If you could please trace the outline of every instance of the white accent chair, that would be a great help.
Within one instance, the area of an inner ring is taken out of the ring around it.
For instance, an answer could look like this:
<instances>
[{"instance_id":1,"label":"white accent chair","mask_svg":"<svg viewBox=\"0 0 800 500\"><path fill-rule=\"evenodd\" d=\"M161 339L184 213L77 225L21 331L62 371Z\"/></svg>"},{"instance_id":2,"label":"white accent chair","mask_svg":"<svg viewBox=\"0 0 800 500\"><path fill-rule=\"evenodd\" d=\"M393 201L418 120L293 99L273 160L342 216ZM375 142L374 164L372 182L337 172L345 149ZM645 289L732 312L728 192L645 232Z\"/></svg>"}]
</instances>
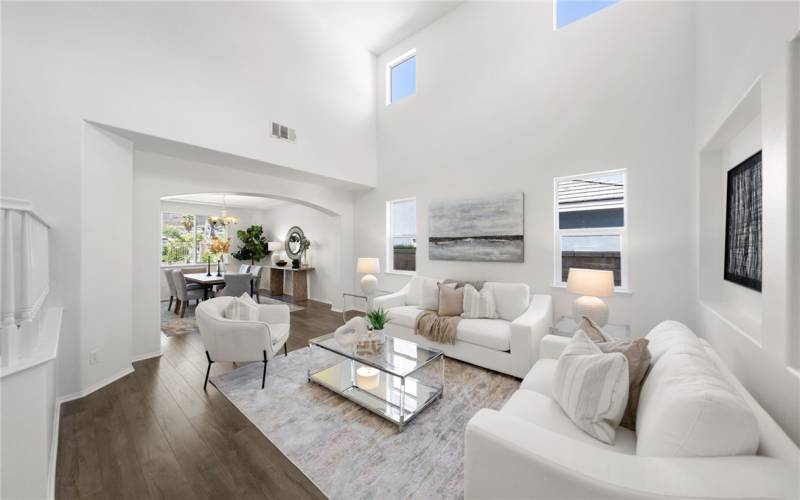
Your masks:
<instances>
[{"instance_id":1,"label":"white accent chair","mask_svg":"<svg viewBox=\"0 0 800 500\"><path fill-rule=\"evenodd\" d=\"M443 351L447 356L520 378L524 377L538 358L539 345L542 338L547 335L553 320L552 299L550 295L537 294L531 295L528 285L524 283L486 282L482 287L493 292L499 319L463 319L458 323L455 344L436 343L414 333L415 322L418 315L424 311L423 302L434 296L438 297L437 279L415 276L399 292L374 298L374 308L382 308L388 313L389 321L385 330L389 335L414 342L425 347L432 347Z\"/></svg>"},{"instance_id":2,"label":"white accent chair","mask_svg":"<svg viewBox=\"0 0 800 500\"><path fill-rule=\"evenodd\" d=\"M617 499L692 498L740 499L749 498L800 498L800 450L724 365L710 346L701 340L705 353L717 372L750 407L758 423L758 451L753 455L721 456L654 456L637 448L639 441L664 438L680 440L686 449L702 449L711 440L729 441L737 438L736 430L698 435L692 442L684 442L685 433L663 426L645 425L665 410L690 415L708 413L707 423L719 418L718 427L725 429L736 425L708 407L713 399L704 387L705 398L662 401L663 393L660 388L682 382L681 375L689 364L700 362L695 355L688 355L679 344L675 350L679 363L674 358L659 369L660 377L652 378L659 360L654 350L651 371L643 384L637 419L637 432L619 427L614 445L607 445L586 434L572 422L552 396L552 385L557 359L570 338L547 335L542 339L541 358L501 410L482 409L467 423L464 456L465 499L568 498L613 498ZM666 332L676 338L691 330L675 322L665 322L653 329L684 329L684 333ZM684 384L688 392L697 384ZM697 401L708 406L698 409Z\"/></svg>"},{"instance_id":3,"label":"white accent chair","mask_svg":"<svg viewBox=\"0 0 800 500\"><path fill-rule=\"evenodd\" d=\"M290 332L290 311L288 305L278 304L258 304L258 321L246 321L227 319L224 314L227 307L236 297L218 297L202 302L196 309L198 326L206 351L208 366L204 386L204 391L207 386L212 363L217 362L247 362L262 361L264 365L262 379L262 390L265 385L267 363L283 348L284 354L288 355L286 343Z\"/></svg>"}]
</instances>

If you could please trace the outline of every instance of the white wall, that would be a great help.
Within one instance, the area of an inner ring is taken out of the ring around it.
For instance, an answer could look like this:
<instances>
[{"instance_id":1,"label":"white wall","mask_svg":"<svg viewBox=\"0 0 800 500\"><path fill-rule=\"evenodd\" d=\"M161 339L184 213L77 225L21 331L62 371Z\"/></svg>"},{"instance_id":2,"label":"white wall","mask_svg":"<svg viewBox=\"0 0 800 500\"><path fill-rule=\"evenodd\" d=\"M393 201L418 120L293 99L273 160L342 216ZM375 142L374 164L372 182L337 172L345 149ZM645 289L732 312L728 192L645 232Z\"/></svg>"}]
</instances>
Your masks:
<instances>
[{"instance_id":1,"label":"white wall","mask_svg":"<svg viewBox=\"0 0 800 500\"><path fill-rule=\"evenodd\" d=\"M81 266L85 229L88 238L95 229L86 227L82 215L105 210L105 206L81 203L84 119L267 162L263 170L288 167L287 175L311 174L369 185L375 182L374 56L319 20L306 6L294 3L2 3L2 7L2 158L2 195L27 199L53 224L51 239L53 302L64 307L57 394L77 393L98 380L82 380L80 374L87 362L81 354L81 312L95 316L98 310L81 303L82 293L79 288L95 270ZM299 138L295 144L270 139L270 122L274 120L296 127ZM106 215L123 221L128 212L122 210ZM134 353L154 352L157 345L144 352L134 341ZM148 214L157 221L157 206ZM125 316L113 316L115 322L123 322ZM135 333L140 320L134 316ZM134 218L134 228L143 222Z\"/></svg>"},{"instance_id":2,"label":"white wall","mask_svg":"<svg viewBox=\"0 0 800 500\"><path fill-rule=\"evenodd\" d=\"M791 244L798 239L789 230L797 230L790 216L790 199L798 197L789 171L799 167L790 163L789 153L797 146L797 130L790 113L794 103L788 83L798 80L792 74L790 42L800 28L800 5L795 2L699 2L696 8L696 145L701 182L708 153L719 146L717 139L753 104L759 108L757 133L752 130L753 125L744 126L731 144L760 142L763 149L763 255L760 335L754 336L748 331L747 321L712 302L706 302L701 294L697 309L698 332L709 340L727 364L795 442L800 442L800 377L787 366L796 356L798 330L791 320L792 309L798 303L797 288L792 286L792 276L797 274L797 250ZM724 151L718 155L722 166L731 162L732 156ZM709 216L702 205L697 217L701 222ZM699 234L700 261L703 264L703 235ZM754 302L739 304L755 309Z\"/></svg>"},{"instance_id":3,"label":"white wall","mask_svg":"<svg viewBox=\"0 0 800 500\"><path fill-rule=\"evenodd\" d=\"M622 2L557 32L552 29L552 3L473 3L469 2L379 57L376 105L378 109L378 188L359 197L356 208L356 255L385 256L385 201L407 197L417 197L418 273L443 278L474 278L528 282L535 291L554 294L556 315L569 313L574 296L550 287L554 275L553 177L619 168L628 170L630 294L609 298L611 322L630 323L634 335L640 336L666 317L694 324L692 237L694 177L692 149L694 143L693 8L691 4ZM479 194L523 191L525 195L525 264L429 261L427 249L427 208L431 201ZM417 50L418 95L388 106L384 105L384 64L413 47ZM384 274L379 277L381 288L397 289L409 278Z\"/></svg>"},{"instance_id":4,"label":"white wall","mask_svg":"<svg viewBox=\"0 0 800 500\"><path fill-rule=\"evenodd\" d=\"M132 210L133 149L130 141L88 124L84 124L81 182L81 229L78 244L81 248L80 281L74 293L80 293L80 362L71 368L81 367L81 388L87 388L131 370L132 348L132 314L131 310L133 269L131 265L132 236L130 226L133 215ZM96 363L89 364L89 354L96 351Z\"/></svg>"},{"instance_id":5,"label":"white wall","mask_svg":"<svg viewBox=\"0 0 800 500\"><path fill-rule=\"evenodd\" d=\"M133 222L133 267L137 270L133 278L133 358L160 351L159 283L161 278L159 241L161 198L170 195L210 192L222 192L262 196L295 202L326 213L334 231L340 235L338 255L342 256L329 274L331 290L341 290L344 286L343 279L354 276L353 231L353 196L351 192L303 182L270 176L246 169L231 169L228 165L206 164L156 153L136 150L134 163L133 210L137 215ZM338 309L342 298L333 296L333 306Z\"/></svg>"},{"instance_id":6,"label":"white wall","mask_svg":"<svg viewBox=\"0 0 800 500\"><path fill-rule=\"evenodd\" d=\"M305 206L294 204L284 204L269 210L254 212L254 219L262 224L271 241L285 241L288 230L293 226L299 226L312 243L308 253L308 263L316 269L308 273L309 287L309 298L328 303L338 302L341 298L342 288L339 282L340 242L338 223L335 217ZM291 280L286 277L284 287L286 293L291 292ZM343 286L349 287L349 280L344 280ZM262 288L266 288L265 283L262 279ZM266 274L264 279L269 279Z\"/></svg>"}]
</instances>

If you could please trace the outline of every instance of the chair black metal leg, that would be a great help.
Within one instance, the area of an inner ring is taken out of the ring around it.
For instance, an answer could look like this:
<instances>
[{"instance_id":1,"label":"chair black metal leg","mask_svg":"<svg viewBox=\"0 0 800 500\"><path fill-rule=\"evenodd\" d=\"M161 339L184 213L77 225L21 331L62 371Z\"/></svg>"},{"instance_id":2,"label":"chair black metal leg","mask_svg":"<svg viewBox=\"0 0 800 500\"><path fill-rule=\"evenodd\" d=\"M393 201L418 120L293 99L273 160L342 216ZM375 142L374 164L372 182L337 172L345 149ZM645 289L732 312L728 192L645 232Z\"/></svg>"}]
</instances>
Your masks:
<instances>
[{"instance_id":1,"label":"chair black metal leg","mask_svg":"<svg viewBox=\"0 0 800 500\"><path fill-rule=\"evenodd\" d=\"M267 355L265 349L263 352L263 358L264 356L263 363L264 363L262 379L262 389L266 388L265 387L265 383L267 366L268 361L267 360Z\"/></svg>"},{"instance_id":2,"label":"chair black metal leg","mask_svg":"<svg viewBox=\"0 0 800 500\"><path fill-rule=\"evenodd\" d=\"M206 390L209 378L211 367L213 363L208 352L209 351L206 351L206 355L208 360L208 365L204 386L204 391Z\"/></svg>"},{"instance_id":3,"label":"chair black metal leg","mask_svg":"<svg viewBox=\"0 0 800 500\"><path fill-rule=\"evenodd\" d=\"M171 309L173 302L174 297L172 296L170 296L169 304L168 307L168 311L171 310Z\"/></svg>"},{"instance_id":4,"label":"chair black metal leg","mask_svg":"<svg viewBox=\"0 0 800 500\"><path fill-rule=\"evenodd\" d=\"M284 346L284 350L285 356L288 356L287 344L285 342Z\"/></svg>"}]
</instances>

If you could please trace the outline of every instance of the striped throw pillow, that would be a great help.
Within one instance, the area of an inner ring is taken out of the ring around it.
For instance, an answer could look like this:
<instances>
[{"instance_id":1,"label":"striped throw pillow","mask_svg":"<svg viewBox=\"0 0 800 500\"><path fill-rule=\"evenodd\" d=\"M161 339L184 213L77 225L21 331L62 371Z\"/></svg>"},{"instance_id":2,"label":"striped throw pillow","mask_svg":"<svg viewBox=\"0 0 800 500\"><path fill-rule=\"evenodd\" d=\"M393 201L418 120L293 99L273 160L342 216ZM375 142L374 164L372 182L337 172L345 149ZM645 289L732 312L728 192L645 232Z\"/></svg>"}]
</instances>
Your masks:
<instances>
[{"instance_id":1,"label":"striped throw pillow","mask_svg":"<svg viewBox=\"0 0 800 500\"><path fill-rule=\"evenodd\" d=\"M582 330L578 330L570 343L566 346L557 363L553 387L554 397L564 411L575 424L588 434L607 444L614 444L616 429L619 425L627 404L629 386L628 363L625 356L620 352L604 353Z\"/></svg>"},{"instance_id":2,"label":"striped throw pillow","mask_svg":"<svg viewBox=\"0 0 800 500\"><path fill-rule=\"evenodd\" d=\"M239 298L234 298L225 309L224 314L225 318L234 320L245 321L257 321L259 317L259 310L254 300L246 293Z\"/></svg>"},{"instance_id":3,"label":"striped throw pillow","mask_svg":"<svg viewBox=\"0 0 800 500\"><path fill-rule=\"evenodd\" d=\"M490 289L483 289L479 291L469 283L464 286L463 309L462 318L474 319L483 318L494 319L498 318L493 293Z\"/></svg>"}]
</instances>

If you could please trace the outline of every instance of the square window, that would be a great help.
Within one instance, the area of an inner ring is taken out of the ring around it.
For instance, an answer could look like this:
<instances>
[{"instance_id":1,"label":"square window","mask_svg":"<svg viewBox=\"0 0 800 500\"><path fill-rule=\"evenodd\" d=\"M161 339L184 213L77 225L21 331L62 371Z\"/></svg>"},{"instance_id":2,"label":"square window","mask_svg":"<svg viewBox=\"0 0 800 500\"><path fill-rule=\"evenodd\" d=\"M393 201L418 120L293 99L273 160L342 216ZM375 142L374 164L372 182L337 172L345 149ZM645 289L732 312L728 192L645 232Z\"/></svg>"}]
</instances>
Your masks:
<instances>
[{"instance_id":1,"label":"square window","mask_svg":"<svg viewBox=\"0 0 800 500\"><path fill-rule=\"evenodd\" d=\"M416 93L416 60L415 51L411 51L388 65L387 77L387 105L402 99L403 99Z\"/></svg>"}]
</instances>

